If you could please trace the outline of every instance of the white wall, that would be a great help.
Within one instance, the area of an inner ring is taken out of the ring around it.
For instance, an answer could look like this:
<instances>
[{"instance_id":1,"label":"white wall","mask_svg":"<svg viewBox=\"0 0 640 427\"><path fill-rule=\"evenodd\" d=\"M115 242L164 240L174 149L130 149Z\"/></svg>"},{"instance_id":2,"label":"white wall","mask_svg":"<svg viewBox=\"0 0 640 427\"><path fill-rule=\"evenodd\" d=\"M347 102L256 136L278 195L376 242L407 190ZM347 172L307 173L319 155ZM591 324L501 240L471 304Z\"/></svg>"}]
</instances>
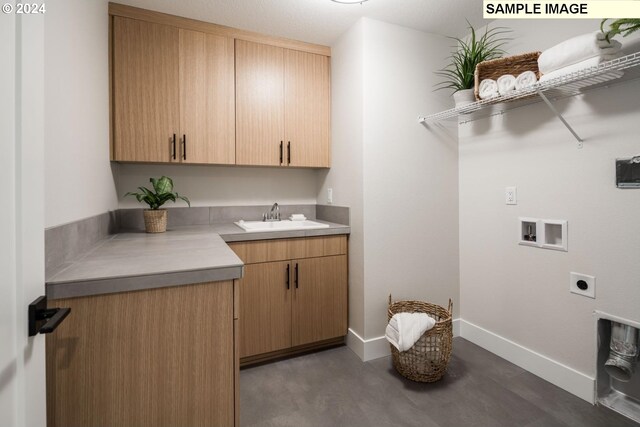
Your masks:
<instances>
[{"instance_id":1,"label":"white wall","mask_svg":"<svg viewBox=\"0 0 640 427\"><path fill-rule=\"evenodd\" d=\"M640 82L635 82L598 90L556 104L565 117L585 140L583 149L577 149L573 137L544 105L540 104L509 112L503 116L460 125L460 281L463 319L592 377L595 373L595 335L593 310L598 309L636 321L640 320L640 265L637 260L640 255L640 191L615 189L615 158L640 154L638 139L638 119L640 111ZM598 21L564 21L560 23L535 20L496 22L515 29L517 39L510 50L514 53L545 49L570 36L597 30ZM517 246L517 216L526 216L568 220L569 253ZM597 276L596 300L568 293L570 270ZM518 206L504 205L504 187L516 185L518 192Z\"/></svg>"},{"instance_id":2,"label":"white wall","mask_svg":"<svg viewBox=\"0 0 640 427\"><path fill-rule=\"evenodd\" d=\"M243 167L159 165L119 164L117 168L117 185L120 208L141 207L134 197L123 198L124 194L129 191L136 191L137 186L150 186L149 177L170 176L174 182L175 190L182 195L188 196L193 206L226 206L269 205L275 202L282 204L316 204L316 192L317 170L288 168Z\"/></svg>"},{"instance_id":3,"label":"white wall","mask_svg":"<svg viewBox=\"0 0 640 427\"><path fill-rule=\"evenodd\" d=\"M351 223L351 233L349 239L349 327L363 336L364 330L364 249L363 218L363 74L363 60L364 56L363 36L364 28L363 19L359 21L333 45L331 62L332 92L331 118L332 130L332 169L319 172L318 185L318 203L327 203L327 189L332 188L334 205L350 207Z\"/></svg>"},{"instance_id":4,"label":"white wall","mask_svg":"<svg viewBox=\"0 0 640 427\"><path fill-rule=\"evenodd\" d=\"M432 92L436 79L432 72L441 67L448 52L448 44L445 38L364 18L333 47L332 69L333 99L333 168L319 183L318 203L326 202L326 188L333 188L334 203L351 205L354 232L350 240L350 311L350 327L365 340L377 338L384 334L388 296L391 292L395 299L422 299L445 305L450 297L457 303L459 297L458 276L458 241L457 146L454 138L445 138L439 132L431 133L418 123L417 115L448 108L448 94ZM363 277L353 270L352 266L363 269Z\"/></svg>"},{"instance_id":5,"label":"white wall","mask_svg":"<svg viewBox=\"0 0 640 427\"><path fill-rule=\"evenodd\" d=\"M109 159L108 13L106 0L64 0L47 9L45 20L45 201L46 212L45 226L50 227L92 216L117 208L117 201L113 176Z\"/></svg>"},{"instance_id":6,"label":"white wall","mask_svg":"<svg viewBox=\"0 0 640 427\"><path fill-rule=\"evenodd\" d=\"M386 313L389 292L397 299L414 299L425 300L446 306L449 297L457 303L459 298L457 165L458 155L455 142L428 131L417 122L417 116L450 107L448 94L432 91L438 79L432 72L442 67L450 49L446 38L372 20L365 20L364 42L364 166L365 302L365 334L367 338L383 335L387 322Z\"/></svg>"}]
</instances>

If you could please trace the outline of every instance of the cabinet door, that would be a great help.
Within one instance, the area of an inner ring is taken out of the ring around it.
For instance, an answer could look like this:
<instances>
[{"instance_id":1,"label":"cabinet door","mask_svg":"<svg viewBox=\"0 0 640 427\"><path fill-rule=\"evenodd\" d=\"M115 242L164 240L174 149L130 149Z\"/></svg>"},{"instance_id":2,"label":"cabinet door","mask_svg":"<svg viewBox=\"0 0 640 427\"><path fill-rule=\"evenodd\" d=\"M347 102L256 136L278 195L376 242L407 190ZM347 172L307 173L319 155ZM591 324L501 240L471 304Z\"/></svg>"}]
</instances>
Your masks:
<instances>
[{"instance_id":1,"label":"cabinet door","mask_svg":"<svg viewBox=\"0 0 640 427\"><path fill-rule=\"evenodd\" d=\"M245 266L245 276L239 281L240 293L240 357L246 357L291 347L291 291L288 287L290 262L272 262L274 263L251 264Z\"/></svg>"},{"instance_id":2,"label":"cabinet door","mask_svg":"<svg viewBox=\"0 0 640 427\"><path fill-rule=\"evenodd\" d=\"M179 33L180 77L180 137L183 138L179 153L180 160L185 163L224 164L235 164L235 104L234 71L234 39L200 32L180 29Z\"/></svg>"},{"instance_id":3,"label":"cabinet door","mask_svg":"<svg viewBox=\"0 0 640 427\"><path fill-rule=\"evenodd\" d=\"M285 75L284 79L285 95L285 139L290 148L290 166L309 167L329 167L330 160L329 127L330 104L329 57L286 49L285 54Z\"/></svg>"},{"instance_id":4,"label":"cabinet door","mask_svg":"<svg viewBox=\"0 0 640 427\"><path fill-rule=\"evenodd\" d=\"M49 301L51 305L72 308L71 314L46 341L47 367L46 375L48 423L50 427L81 426L87 427L112 426L128 426L151 427L229 426L234 424L234 354L233 281L226 281Z\"/></svg>"},{"instance_id":5,"label":"cabinet door","mask_svg":"<svg viewBox=\"0 0 640 427\"><path fill-rule=\"evenodd\" d=\"M292 309L292 345L296 346L343 336L347 335L347 255L340 255L292 261L294 292L294 299ZM296 275L296 265L298 270Z\"/></svg>"},{"instance_id":6,"label":"cabinet door","mask_svg":"<svg viewBox=\"0 0 640 427\"><path fill-rule=\"evenodd\" d=\"M280 147L284 139L284 50L285 49L236 39L236 163L244 165L259 165L276 166L281 165L280 155L281 151Z\"/></svg>"},{"instance_id":7,"label":"cabinet door","mask_svg":"<svg viewBox=\"0 0 640 427\"><path fill-rule=\"evenodd\" d=\"M179 30L174 27L115 16L113 24L113 66L114 160L121 161L154 162L169 162L171 158L173 135L179 133L179 79L178 60Z\"/></svg>"}]
</instances>

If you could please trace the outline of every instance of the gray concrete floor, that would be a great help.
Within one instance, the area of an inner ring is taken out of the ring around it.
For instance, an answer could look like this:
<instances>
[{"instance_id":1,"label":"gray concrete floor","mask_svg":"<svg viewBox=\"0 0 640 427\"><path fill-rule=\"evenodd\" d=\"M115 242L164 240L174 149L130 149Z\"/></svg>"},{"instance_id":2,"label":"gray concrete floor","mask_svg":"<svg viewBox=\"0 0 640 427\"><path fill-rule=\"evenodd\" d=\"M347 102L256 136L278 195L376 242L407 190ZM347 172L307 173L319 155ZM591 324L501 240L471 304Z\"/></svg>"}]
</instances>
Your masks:
<instances>
[{"instance_id":1,"label":"gray concrete floor","mask_svg":"<svg viewBox=\"0 0 640 427\"><path fill-rule=\"evenodd\" d=\"M402 378L392 367L390 357L364 363L345 346L241 370L240 376L241 390L241 425L246 427L263 426L391 426L454 427L473 426L492 427L591 426L614 427L639 426L626 418L605 408L594 406L481 348L461 338L456 338L448 372L440 382L429 384L416 383Z\"/></svg>"}]
</instances>

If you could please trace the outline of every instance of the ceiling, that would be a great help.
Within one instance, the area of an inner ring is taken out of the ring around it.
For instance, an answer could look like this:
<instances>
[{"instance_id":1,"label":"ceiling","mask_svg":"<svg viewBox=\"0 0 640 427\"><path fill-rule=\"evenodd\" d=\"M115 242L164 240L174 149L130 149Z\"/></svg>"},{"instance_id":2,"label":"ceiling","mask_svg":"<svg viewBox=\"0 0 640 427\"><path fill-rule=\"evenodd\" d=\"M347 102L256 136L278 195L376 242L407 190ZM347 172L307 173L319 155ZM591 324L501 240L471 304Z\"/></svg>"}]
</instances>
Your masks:
<instances>
[{"instance_id":1,"label":"ceiling","mask_svg":"<svg viewBox=\"0 0 640 427\"><path fill-rule=\"evenodd\" d=\"M339 4L329 0L113 0L115 2L257 32L325 45L331 45L361 17L366 17L431 33L454 36L466 35L466 19L477 28L487 22L482 19L482 3L478 0L370 0L362 4Z\"/></svg>"}]
</instances>

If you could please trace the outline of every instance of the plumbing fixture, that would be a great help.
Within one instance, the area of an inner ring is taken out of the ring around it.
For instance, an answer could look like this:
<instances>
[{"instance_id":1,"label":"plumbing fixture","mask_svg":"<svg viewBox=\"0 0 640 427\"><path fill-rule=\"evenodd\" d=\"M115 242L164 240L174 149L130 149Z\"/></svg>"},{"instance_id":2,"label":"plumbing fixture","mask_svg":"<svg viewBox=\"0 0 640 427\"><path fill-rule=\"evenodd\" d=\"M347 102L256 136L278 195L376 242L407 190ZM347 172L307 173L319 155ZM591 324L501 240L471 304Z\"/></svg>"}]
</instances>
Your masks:
<instances>
[{"instance_id":1,"label":"plumbing fixture","mask_svg":"<svg viewBox=\"0 0 640 427\"><path fill-rule=\"evenodd\" d=\"M263 221L267 222L274 221L280 221L281 219L280 211L278 203L274 203L271 208L268 212L263 213Z\"/></svg>"},{"instance_id":2,"label":"plumbing fixture","mask_svg":"<svg viewBox=\"0 0 640 427\"><path fill-rule=\"evenodd\" d=\"M639 352L638 341L638 329L628 325L612 321L611 324L611 335L609 356L605 364L605 370L611 377L624 382L628 382L634 373Z\"/></svg>"}]
</instances>

